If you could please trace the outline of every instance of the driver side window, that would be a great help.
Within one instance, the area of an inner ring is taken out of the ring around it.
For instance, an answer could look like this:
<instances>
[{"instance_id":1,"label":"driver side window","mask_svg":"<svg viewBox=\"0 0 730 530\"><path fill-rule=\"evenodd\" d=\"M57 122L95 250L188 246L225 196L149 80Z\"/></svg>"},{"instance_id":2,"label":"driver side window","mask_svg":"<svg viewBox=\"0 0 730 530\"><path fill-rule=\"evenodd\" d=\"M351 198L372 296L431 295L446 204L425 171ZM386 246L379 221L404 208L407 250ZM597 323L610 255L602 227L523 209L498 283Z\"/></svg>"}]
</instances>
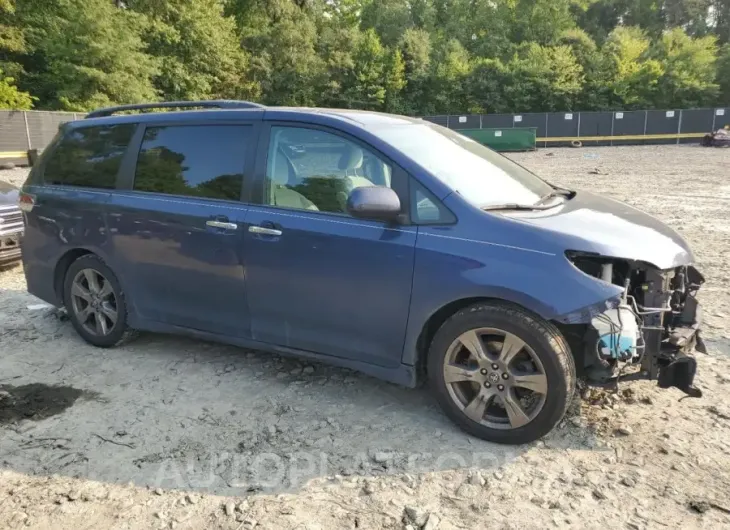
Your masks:
<instances>
[{"instance_id":1,"label":"driver side window","mask_svg":"<svg viewBox=\"0 0 730 530\"><path fill-rule=\"evenodd\" d=\"M392 168L375 154L353 142L338 135L315 129L300 127L272 127L267 162L265 197L266 204L288 208L340 213L347 213L346 204L350 192L357 187L370 186L391 186Z\"/></svg>"}]
</instances>

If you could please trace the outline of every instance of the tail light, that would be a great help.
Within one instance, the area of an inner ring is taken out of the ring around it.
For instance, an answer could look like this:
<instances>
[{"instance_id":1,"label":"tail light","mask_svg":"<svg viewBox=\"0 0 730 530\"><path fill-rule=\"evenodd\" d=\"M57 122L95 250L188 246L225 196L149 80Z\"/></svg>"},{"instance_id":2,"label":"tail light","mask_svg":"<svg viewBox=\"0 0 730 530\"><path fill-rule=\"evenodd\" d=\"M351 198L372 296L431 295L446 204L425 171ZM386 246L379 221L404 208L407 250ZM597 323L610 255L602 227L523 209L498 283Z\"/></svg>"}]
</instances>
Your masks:
<instances>
[{"instance_id":1,"label":"tail light","mask_svg":"<svg viewBox=\"0 0 730 530\"><path fill-rule=\"evenodd\" d=\"M19 196L18 205L21 210L25 212L31 212L35 203L35 197L32 195L24 192L20 192Z\"/></svg>"}]
</instances>

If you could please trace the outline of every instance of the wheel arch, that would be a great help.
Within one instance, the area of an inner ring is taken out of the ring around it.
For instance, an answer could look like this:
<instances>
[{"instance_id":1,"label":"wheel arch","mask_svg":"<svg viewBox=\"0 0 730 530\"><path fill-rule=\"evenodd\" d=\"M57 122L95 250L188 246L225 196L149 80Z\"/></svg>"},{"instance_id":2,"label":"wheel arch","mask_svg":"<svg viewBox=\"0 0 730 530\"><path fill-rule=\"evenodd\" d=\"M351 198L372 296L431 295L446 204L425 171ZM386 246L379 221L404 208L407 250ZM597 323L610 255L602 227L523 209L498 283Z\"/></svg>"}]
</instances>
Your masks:
<instances>
[{"instance_id":1,"label":"wheel arch","mask_svg":"<svg viewBox=\"0 0 730 530\"><path fill-rule=\"evenodd\" d=\"M63 291L64 280L67 272L72 263L82 256L96 253L86 248L74 248L69 250L68 250L58 259L54 268L53 279L53 286L56 297L60 304L64 304L65 301Z\"/></svg>"},{"instance_id":2,"label":"wheel arch","mask_svg":"<svg viewBox=\"0 0 730 530\"><path fill-rule=\"evenodd\" d=\"M419 382L425 378L428 352L429 347L438 329L453 315L467 307L481 303L488 303L516 307L531 314L537 318L545 320L549 319L534 306L530 307L506 298L491 296L477 296L462 298L446 303L432 313L425 321L421 328L415 343L415 349L413 363L416 367L416 372Z\"/></svg>"},{"instance_id":3,"label":"wheel arch","mask_svg":"<svg viewBox=\"0 0 730 530\"><path fill-rule=\"evenodd\" d=\"M93 255L99 257L106 265L111 267L109 258L104 252L96 248L84 247L74 247L65 250L56 261L53 274L53 289L58 302L63 305L64 301L63 291L63 287L65 276L71 264L84 255ZM122 280L118 271L114 270L117 279L122 285Z\"/></svg>"}]
</instances>

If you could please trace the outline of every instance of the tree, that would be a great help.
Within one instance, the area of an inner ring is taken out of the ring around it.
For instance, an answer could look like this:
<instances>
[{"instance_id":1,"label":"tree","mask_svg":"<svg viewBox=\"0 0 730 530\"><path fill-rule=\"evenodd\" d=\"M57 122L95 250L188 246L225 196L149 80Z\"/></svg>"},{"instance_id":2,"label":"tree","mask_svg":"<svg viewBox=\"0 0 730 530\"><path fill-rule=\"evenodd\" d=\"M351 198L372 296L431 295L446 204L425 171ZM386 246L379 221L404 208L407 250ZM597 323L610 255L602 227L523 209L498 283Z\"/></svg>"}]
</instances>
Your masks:
<instances>
[{"instance_id":1,"label":"tree","mask_svg":"<svg viewBox=\"0 0 730 530\"><path fill-rule=\"evenodd\" d=\"M407 82L405 76L405 63L401 51L397 49L388 50L385 60L384 68L385 80L384 78L385 95L384 110L388 112L399 113L403 111L403 104L401 100L401 94Z\"/></svg>"},{"instance_id":2,"label":"tree","mask_svg":"<svg viewBox=\"0 0 730 530\"><path fill-rule=\"evenodd\" d=\"M138 28L145 26L146 21L135 13L118 9L108 0L25 0L17 6L13 19L17 26L23 28L27 51L20 60L26 73L20 80L20 87L38 98L39 105L45 108L83 111L113 104L155 100L159 98L151 80L158 64L144 52L144 45Z\"/></svg>"},{"instance_id":3,"label":"tree","mask_svg":"<svg viewBox=\"0 0 730 530\"><path fill-rule=\"evenodd\" d=\"M719 103L722 105L727 105L730 101L730 44L725 44L722 48L718 56L717 69L717 80L719 87Z\"/></svg>"},{"instance_id":4,"label":"tree","mask_svg":"<svg viewBox=\"0 0 730 530\"><path fill-rule=\"evenodd\" d=\"M384 103L386 95L385 76L386 72L385 67L386 51L382 45L378 36L372 28L359 34L353 52L353 60L352 67L346 75L343 87L344 99L349 107L368 109L381 109Z\"/></svg>"},{"instance_id":5,"label":"tree","mask_svg":"<svg viewBox=\"0 0 730 530\"><path fill-rule=\"evenodd\" d=\"M573 110L576 106L576 101L583 87L584 77L583 70L570 47L564 45L554 46L544 46L531 42L507 64L509 82L505 88L505 96L512 109L520 112Z\"/></svg>"},{"instance_id":6,"label":"tree","mask_svg":"<svg viewBox=\"0 0 730 530\"><path fill-rule=\"evenodd\" d=\"M7 106L81 110L108 104L160 99L244 98L275 105L363 108L417 115L448 113L559 110L600 110L714 105L728 102L730 1L719 0L167 0L0 0L0 90Z\"/></svg>"},{"instance_id":7,"label":"tree","mask_svg":"<svg viewBox=\"0 0 730 530\"><path fill-rule=\"evenodd\" d=\"M261 87L261 100L266 104L314 106L318 102L325 76L323 59L316 53L318 31L314 11L304 3L300 6L287 0L234 0L227 8L236 20L241 43L251 56L251 79Z\"/></svg>"},{"instance_id":8,"label":"tree","mask_svg":"<svg viewBox=\"0 0 730 530\"><path fill-rule=\"evenodd\" d=\"M431 106L428 110L435 114L442 113L459 114L468 112L468 78L471 72L472 64L467 50L455 39L438 42L434 48L431 63L431 69L427 92L431 101Z\"/></svg>"},{"instance_id":9,"label":"tree","mask_svg":"<svg viewBox=\"0 0 730 530\"><path fill-rule=\"evenodd\" d=\"M29 93L21 91L15 86L15 80L11 77L6 77L2 75L2 70L0 70L0 109L25 110L31 109L33 105L33 99Z\"/></svg>"},{"instance_id":10,"label":"tree","mask_svg":"<svg viewBox=\"0 0 730 530\"><path fill-rule=\"evenodd\" d=\"M657 61L663 65L664 71L657 84L658 89L654 104L669 108L674 107L685 108L700 107L714 101L720 87L715 83L717 54L716 45L716 38L712 36L693 39L679 27L664 33L657 45L654 54Z\"/></svg>"},{"instance_id":11,"label":"tree","mask_svg":"<svg viewBox=\"0 0 730 530\"><path fill-rule=\"evenodd\" d=\"M417 114L426 112L427 104L426 100L430 71L432 47L429 33L423 29L410 28L404 33L398 45L403 57L405 85L401 94L402 102L402 112L409 114Z\"/></svg>"},{"instance_id":12,"label":"tree","mask_svg":"<svg viewBox=\"0 0 730 530\"><path fill-rule=\"evenodd\" d=\"M144 33L147 52L159 61L159 70L154 79L155 88L169 99L178 100L192 100L226 98L254 98L259 96L259 87L248 78L248 56L241 48L234 19L224 15L220 0L169 0L162 2L155 0L128 0L128 8L146 16L148 20Z\"/></svg>"},{"instance_id":13,"label":"tree","mask_svg":"<svg viewBox=\"0 0 730 530\"><path fill-rule=\"evenodd\" d=\"M392 46L396 44L406 30L414 26L414 22L411 13L409 5L405 0L371 0L364 5L362 10L361 21L362 30L373 29L381 40L381 42L387 46Z\"/></svg>"},{"instance_id":14,"label":"tree","mask_svg":"<svg viewBox=\"0 0 730 530\"><path fill-rule=\"evenodd\" d=\"M539 44L547 45L555 43L562 32L575 27L575 20L571 13L571 7L573 3L571 0L515 0L512 15L512 41L517 43L528 42L535 42Z\"/></svg>"},{"instance_id":15,"label":"tree","mask_svg":"<svg viewBox=\"0 0 730 530\"><path fill-rule=\"evenodd\" d=\"M491 59L481 58L476 60L468 80L468 91L470 102L470 107L480 113L499 113L511 110L507 100L505 88L511 79L507 68L500 59Z\"/></svg>"},{"instance_id":16,"label":"tree","mask_svg":"<svg viewBox=\"0 0 730 530\"><path fill-rule=\"evenodd\" d=\"M583 91L577 96L576 107L580 109L590 109L603 110L611 107L611 94L608 87L610 63L587 32L578 28L564 31L558 39L558 43L569 47L582 68L584 75Z\"/></svg>"},{"instance_id":17,"label":"tree","mask_svg":"<svg viewBox=\"0 0 730 530\"><path fill-rule=\"evenodd\" d=\"M15 15L15 4L14 0L0 0L0 68L11 75L16 76L23 73L22 66L17 62L19 56L27 51L23 28L17 25L17 21Z\"/></svg>"},{"instance_id":18,"label":"tree","mask_svg":"<svg viewBox=\"0 0 730 530\"><path fill-rule=\"evenodd\" d=\"M659 80L664 74L664 69L661 63L651 57L650 50L651 41L643 30L637 27L617 27L610 35L602 50L610 63L609 68L610 73L607 85L611 92L613 101L617 108L635 109L644 108L650 108L657 95Z\"/></svg>"},{"instance_id":19,"label":"tree","mask_svg":"<svg viewBox=\"0 0 730 530\"><path fill-rule=\"evenodd\" d=\"M719 42L724 44L730 42L730 3L726 0L711 0L711 27L714 33L718 38Z\"/></svg>"}]
</instances>

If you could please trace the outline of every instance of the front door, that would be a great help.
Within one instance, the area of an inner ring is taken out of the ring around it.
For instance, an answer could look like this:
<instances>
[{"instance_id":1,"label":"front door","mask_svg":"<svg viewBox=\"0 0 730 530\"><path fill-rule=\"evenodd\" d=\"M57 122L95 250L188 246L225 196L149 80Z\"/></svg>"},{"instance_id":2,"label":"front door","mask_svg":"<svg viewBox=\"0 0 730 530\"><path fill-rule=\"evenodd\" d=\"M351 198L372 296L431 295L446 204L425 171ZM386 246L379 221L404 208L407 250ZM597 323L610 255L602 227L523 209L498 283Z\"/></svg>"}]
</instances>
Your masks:
<instances>
[{"instance_id":1,"label":"front door","mask_svg":"<svg viewBox=\"0 0 730 530\"><path fill-rule=\"evenodd\" d=\"M144 319L229 336L249 336L249 328L242 248L244 224L248 208L240 201L244 179L252 162L256 139L251 124L147 125L141 139L131 189L114 194L110 202L109 225L116 260L124 263L122 269L128 278L129 297L137 314Z\"/></svg>"},{"instance_id":2,"label":"front door","mask_svg":"<svg viewBox=\"0 0 730 530\"><path fill-rule=\"evenodd\" d=\"M389 226L380 222L358 220L347 215L345 205L349 191L357 186L384 185L400 190L406 178L382 157L352 139L320 129L273 125L270 129L262 205L251 207L246 218L244 240L246 251L246 278L253 339L278 345L387 366L397 366L400 362L409 308L413 270L416 228L412 226Z\"/></svg>"}]
</instances>

